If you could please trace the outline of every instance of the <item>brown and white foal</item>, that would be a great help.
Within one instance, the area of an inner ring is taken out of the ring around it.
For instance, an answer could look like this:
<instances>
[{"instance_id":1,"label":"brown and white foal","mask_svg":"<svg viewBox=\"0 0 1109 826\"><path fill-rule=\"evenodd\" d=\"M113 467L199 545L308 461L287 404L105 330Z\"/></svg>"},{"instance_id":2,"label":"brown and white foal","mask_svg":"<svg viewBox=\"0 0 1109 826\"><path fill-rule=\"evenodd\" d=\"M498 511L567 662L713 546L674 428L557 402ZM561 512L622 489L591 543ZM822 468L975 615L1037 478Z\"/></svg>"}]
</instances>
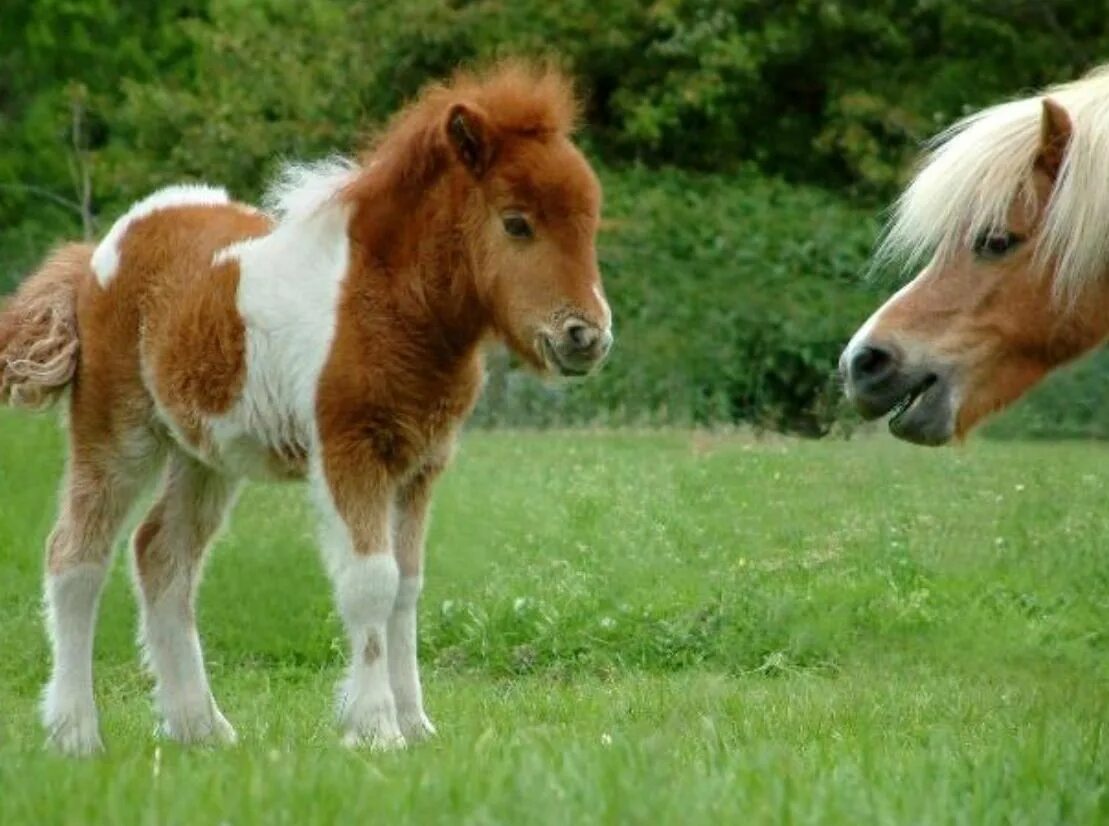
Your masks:
<instances>
[{"instance_id":1,"label":"brown and white foal","mask_svg":"<svg viewBox=\"0 0 1109 826\"><path fill-rule=\"evenodd\" d=\"M209 690L193 610L204 555L234 499L241 478L306 478L322 516L322 553L350 644L350 662L338 705L345 743L393 747L434 733L422 705L416 655L416 604L421 588L425 521L432 484L448 460L459 425L475 403L483 377L482 344L497 336L539 371L583 375L600 363L611 345L610 318L594 254L601 195L594 173L569 138L577 106L567 80L550 70L504 65L429 88L393 121L360 164L337 161L287 171L265 213L229 200L224 190L201 186L171 186L134 205L97 246L69 245L57 250L0 312L0 399L17 406L42 407L69 388L69 461L57 522L47 546L46 601L55 663L42 708L50 741L77 755L101 749L92 684L92 641L98 599L115 539L136 499L160 472L161 494L133 535L143 646L157 681L156 698L165 735L180 741L232 741L235 736Z\"/></svg>"}]
</instances>

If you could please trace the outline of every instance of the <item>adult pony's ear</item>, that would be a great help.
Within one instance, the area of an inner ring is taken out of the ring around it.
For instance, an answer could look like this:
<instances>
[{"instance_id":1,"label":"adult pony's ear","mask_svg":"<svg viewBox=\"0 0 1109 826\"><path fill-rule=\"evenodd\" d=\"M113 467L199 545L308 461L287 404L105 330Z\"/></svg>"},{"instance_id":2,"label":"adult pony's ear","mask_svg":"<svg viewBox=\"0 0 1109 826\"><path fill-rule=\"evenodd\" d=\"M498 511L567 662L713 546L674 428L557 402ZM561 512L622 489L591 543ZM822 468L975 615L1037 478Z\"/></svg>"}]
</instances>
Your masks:
<instances>
[{"instance_id":1,"label":"adult pony's ear","mask_svg":"<svg viewBox=\"0 0 1109 826\"><path fill-rule=\"evenodd\" d=\"M1072 123L1069 115L1064 107L1050 97L1045 97L1042 102L1041 132L1039 153L1037 157L1037 165L1053 178L1058 176L1072 132Z\"/></svg>"},{"instance_id":2,"label":"adult pony's ear","mask_svg":"<svg viewBox=\"0 0 1109 826\"><path fill-rule=\"evenodd\" d=\"M485 114L476 107L464 104L455 104L448 112L446 127L449 142L460 161L468 168L475 178L480 178L491 165L495 149L493 131Z\"/></svg>"}]
</instances>

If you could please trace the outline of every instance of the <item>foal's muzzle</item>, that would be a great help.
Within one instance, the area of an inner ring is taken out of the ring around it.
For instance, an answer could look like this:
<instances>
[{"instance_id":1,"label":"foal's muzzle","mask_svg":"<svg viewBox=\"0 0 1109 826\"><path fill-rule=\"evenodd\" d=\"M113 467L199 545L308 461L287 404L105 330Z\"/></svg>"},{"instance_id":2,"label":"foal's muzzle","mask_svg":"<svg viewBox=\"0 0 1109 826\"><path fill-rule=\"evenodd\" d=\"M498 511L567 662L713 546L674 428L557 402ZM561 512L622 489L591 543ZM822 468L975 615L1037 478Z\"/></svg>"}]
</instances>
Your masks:
<instances>
[{"instance_id":1,"label":"foal's muzzle","mask_svg":"<svg viewBox=\"0 0 1109 826\"><path fill-rule=\"evenodd\" d=\"M578 317L572 317L564 321L559 332L544 332L540 334L540 349L549 366L564 376L580 376L588 374L604 360L611 348L613 337L610 329L600 327Z\"/></svg>"},{"instance_id":2,"label":"foal's muzzle","mask_svg":"<svg viewBox=\"0 0 1109 826\"><path fill-rule=\"evenodd\" d=\"M897 345L868 341L850 344L840 359L840 370L847 396L862 416L869 420L890 414L889 429L894 436L917 444L938 445L948 442L953 437L955 420L952 386L947 370L923 364L912 364Z\"/></svg>"}]
</instances>

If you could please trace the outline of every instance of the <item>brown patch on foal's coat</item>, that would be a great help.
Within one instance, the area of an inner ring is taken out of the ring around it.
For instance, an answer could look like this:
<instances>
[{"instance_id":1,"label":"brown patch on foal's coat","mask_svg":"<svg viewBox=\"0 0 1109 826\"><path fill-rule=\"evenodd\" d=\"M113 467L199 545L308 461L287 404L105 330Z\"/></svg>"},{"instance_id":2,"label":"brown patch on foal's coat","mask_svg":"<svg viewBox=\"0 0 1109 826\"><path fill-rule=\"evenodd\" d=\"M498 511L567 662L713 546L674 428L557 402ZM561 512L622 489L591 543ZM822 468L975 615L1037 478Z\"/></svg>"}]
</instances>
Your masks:
<instances>
[{"instance_id":1,"label":"brown patch on foal's coat","mask_svg":"<svg viewBox=\"0 0 1109 826\"><path fill-rule=\"evenodd\" d=\"M155 563L151 553L154 543L162 529L164 513L164 505L159 501L153 506L135 532L132 539L132 544L137 572L141 581L150 583L164 565Z\"/></svg>"},{"instance_id":2,"label":"brown patch on foal's coat","mask_svg":"<svg viewBox=\"0 0 1109 826\"><path fill-rule=\"evenodd\" d=\"M74 440L84 445L119 445L133 429L149 430L154 424L153 391L188 441L198 444L202 439L198 416L225 410L240 390L245 369L243 325L236 308L237 268L232 264L213 270L210 263L215 252L234 242L264 234L271 224L263 215L234 205L167 207L135 221L121 239L118 269L105 287L91 277L83 280L77 299L77 318L82 340L82 358L74 389Z\"/></svg>"},{"instance_id":3,"label":"brown patch on foal's coat","mask_svg":"<svg viewBox=\"0 0 1109 826\"><path fill-rule=\"evenodd\" d=\"M376 634L369 634L362 652L364 664L371 665L379 659L382 653L382 642Z\"/></svg>"},{"instance_id":4,"label":"brown patch on foal's coat","mask_svg":"<svg viewBox=\"0 0 1109 826\"><path fill-rule=\"evenodd\" d=\"M132 225L122 242L121 265L140 273L158 267L158 279L145 279L146 292L142 300L148 306L142 348L156 395L186 432L196 427L198 416L225 413L239 396L245 376L245 329L236 304L239 274L237 262L232 261L212 267L213 255L231 244L269 232L270 221L260 214L233 205L184 207L156 212ZM108 289L127 274L121 271Z\"/></svg>"}]
</instances>

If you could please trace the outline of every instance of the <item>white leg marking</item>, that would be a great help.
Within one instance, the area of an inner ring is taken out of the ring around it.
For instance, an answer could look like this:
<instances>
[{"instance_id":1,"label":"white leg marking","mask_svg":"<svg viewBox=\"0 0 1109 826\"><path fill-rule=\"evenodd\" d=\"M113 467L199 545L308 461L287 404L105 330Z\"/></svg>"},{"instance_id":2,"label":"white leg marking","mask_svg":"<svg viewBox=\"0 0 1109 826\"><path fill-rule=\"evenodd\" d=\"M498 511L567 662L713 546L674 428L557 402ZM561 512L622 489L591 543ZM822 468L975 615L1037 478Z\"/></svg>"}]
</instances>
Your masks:
<instances>
[{"instance_id":1,"label":"white leg marking","mask_svg":"<svg viewBox=\"0 0 1109 826\"><path fill-rule=\"evenodd\" d=\"M46 582L46 601L47 621L53 649L53 672L44 694L42 706L43 719L50 743L66 754L85 755L100 751L102 747L93 692L92 671L92 649L98 601L106 570L106 564L89 562L80 564L60 574L48 574Z\"/></svg>"},{"instance_id":2,"label":"white leg marking","mask_svg":"<svg viewBox=\"0 0 1109 826\"><path fill-rule=\"evenodd\" d=\"M234 499L238 483L215 474L181 454L170 460L163 495L139 528L134 539L135 576L141 603L140 638L147 662L156 677L155 700L162 719L160 733L180 742L235 743L236 734L219 709L210 690L195 620L195 601L206 549L219 528Z\"/></svg>"},{"instance_id":3,"label":"white leg marking","mask_svg":"<svg viewBox=\"0 0 1109 826\"><path fill-rule=\"evenodd\" d=\"M387 626L396 598L399 574L395 560L391 553L379 553L358 558L352 554L333 574L339 611L350 641L350 662L347 675L339 690L338 712L344 743L350 746L385 749L404 746L404 741L397 722L395 703L389 680Z\"/></svg>"},{"instance_id":4,"label":"white leg marking","mask_svg":"<svg viewBox=\"0 0 1109 826\"><path fill-rule=\"evenodd\" d=\"M399 726L404 737L410 743L429 738L435 734L436 730L424 711L417 656L417 606L422 587L422 576L413 576L400 579L393 612L388 622L388 659L390 682L395 698Z\"/></svg>"},{"instance_id":5,"label":"white leg marking","mask_svg":"<svg viewBox=\"0 0 1109 826\"><path fill-rule=\"evenodd\" d=\"M169 585L152 603L144 602L142 614L142 639L147 660L156 677L155 698L161 718L160 733L178 742L195 743L230 744L236 742L236 733L218 707L210 689L198 634L193 617L194 583L191 574L180 570Z\"/></svg>"}]
</instances>

